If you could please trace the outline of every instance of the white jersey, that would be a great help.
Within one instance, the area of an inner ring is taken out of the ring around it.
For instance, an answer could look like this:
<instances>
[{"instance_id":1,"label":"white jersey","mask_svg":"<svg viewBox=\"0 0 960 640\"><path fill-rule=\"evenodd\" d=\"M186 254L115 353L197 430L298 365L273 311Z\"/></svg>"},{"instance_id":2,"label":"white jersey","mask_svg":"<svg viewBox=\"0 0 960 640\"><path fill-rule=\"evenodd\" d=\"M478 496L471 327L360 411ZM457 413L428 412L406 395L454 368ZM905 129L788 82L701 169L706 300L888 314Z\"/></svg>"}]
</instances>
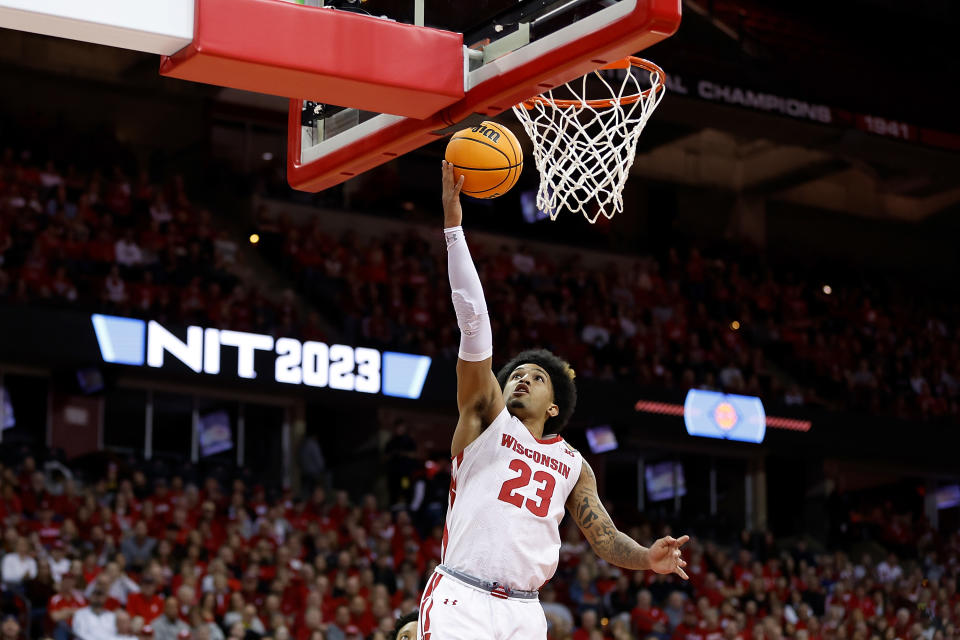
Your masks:
<instances>
[{"instance_id":1,"label":"white jersey","mask_svg":"<svg viewBox=\"0 0 960 640\"><path fill-rule=\"evenodd\" d=\"M450 495L443 538L443 564L478 578L498 582L508 588L523 590L537 590L553 576L558 564L560 543L559 525L564 515L566 500L580 477L583 457L559 436L541 440L534 437L519 419L512 416L505 407L488 428L453 460Z\"/></svg>"}]
</instances>

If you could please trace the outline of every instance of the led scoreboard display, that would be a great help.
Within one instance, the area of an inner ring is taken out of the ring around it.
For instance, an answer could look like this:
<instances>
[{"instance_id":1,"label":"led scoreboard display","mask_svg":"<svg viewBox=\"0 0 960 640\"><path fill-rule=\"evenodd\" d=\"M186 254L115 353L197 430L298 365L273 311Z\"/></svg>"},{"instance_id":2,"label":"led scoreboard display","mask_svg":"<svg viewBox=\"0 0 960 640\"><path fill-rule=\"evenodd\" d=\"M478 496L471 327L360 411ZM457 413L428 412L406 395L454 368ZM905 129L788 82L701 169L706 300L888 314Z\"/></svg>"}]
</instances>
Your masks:
<instances>
[{"instance_id":1,"label":"led scoreboard display","mask_svg":"<svg viewBox=\"0 0 960 640\"><path fill-rule=\"evenodd\" d=\"M759 443L764 440L766 429L766 417L764 408L760 399L756 397L722 393L696 389L692 389L687 394L683 409L683 416L688 434L695 436Z\"/></svg>"}]
</instances>

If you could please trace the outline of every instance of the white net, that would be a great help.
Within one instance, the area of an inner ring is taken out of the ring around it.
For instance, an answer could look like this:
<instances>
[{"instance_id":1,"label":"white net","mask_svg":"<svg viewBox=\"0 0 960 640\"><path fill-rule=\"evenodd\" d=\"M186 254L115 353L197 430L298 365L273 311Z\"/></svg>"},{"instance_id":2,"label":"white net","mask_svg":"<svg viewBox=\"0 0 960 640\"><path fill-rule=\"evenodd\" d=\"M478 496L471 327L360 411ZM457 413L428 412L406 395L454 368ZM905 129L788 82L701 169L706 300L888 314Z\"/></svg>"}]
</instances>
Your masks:
<instances>
[{"instance_id":1,"label":"white net","mask_svg":"<svg viewBox=\"0 0 960 640\"><path fill-rule=\"evenodd\" d=\"M623 210L622 192L634 160L638 140L646 123L664 95L664 73L654 64L635 58L623 69L598 71L566 84L559 92L567 91L574 99L555 98L554 90L512 107L533 143L535 164L541 177L536 206L554 219L562 211L581 212L592 224L602 215L609 219ZM597 79L610 98L587 99L588 79ZM621 76L611 81L607 76Z\"/></svg>"}]
</instances>

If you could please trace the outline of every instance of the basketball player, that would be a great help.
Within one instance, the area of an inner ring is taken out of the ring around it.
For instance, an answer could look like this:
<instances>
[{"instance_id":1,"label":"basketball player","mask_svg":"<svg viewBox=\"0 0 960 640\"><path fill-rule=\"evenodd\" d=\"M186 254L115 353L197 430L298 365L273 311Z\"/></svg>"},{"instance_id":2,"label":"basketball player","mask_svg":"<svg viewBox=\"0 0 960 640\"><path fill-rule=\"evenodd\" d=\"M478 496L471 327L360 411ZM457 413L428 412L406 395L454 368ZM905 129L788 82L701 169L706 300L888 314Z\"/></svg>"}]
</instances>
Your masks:
<instances>
[{"instance_id":1,"label":"basketball player","mask_svg":"<svg viewBox=\"0 0 960 640\"><path fill-rule=\"evenodd\" d=\"M451 442L452 476L441 563L428 581L420 603L419 640L540 640L546 637L547 623L536 592L556 571L560 546L559 525L566 507L595 552L607 562L630 570L651 570L662 574L675 573L687 580L680 548L690 537L658 539L648 550L617 529L598 498L595 476L587 462L559 436L543 436L561 429L571 416L577 398L572 371L567 363L546 350L523 351L495 375L492 370L492 331L482 288L462 230L459 195L464 179L455 180L452 164L442 163L444 224L452 298L462 336L457 367L459 420Z\"/></svg>"},{"instance_id":2,"label":"basketball player","mask_svg":"<svg viewBox=\"0 0 960 640\"><path fill-rule=\"evenodd\" d=\"M393 633L390 640L416 640L417 634L418 611L413 611L397 619Z\"/></svg>"}]
</instances>

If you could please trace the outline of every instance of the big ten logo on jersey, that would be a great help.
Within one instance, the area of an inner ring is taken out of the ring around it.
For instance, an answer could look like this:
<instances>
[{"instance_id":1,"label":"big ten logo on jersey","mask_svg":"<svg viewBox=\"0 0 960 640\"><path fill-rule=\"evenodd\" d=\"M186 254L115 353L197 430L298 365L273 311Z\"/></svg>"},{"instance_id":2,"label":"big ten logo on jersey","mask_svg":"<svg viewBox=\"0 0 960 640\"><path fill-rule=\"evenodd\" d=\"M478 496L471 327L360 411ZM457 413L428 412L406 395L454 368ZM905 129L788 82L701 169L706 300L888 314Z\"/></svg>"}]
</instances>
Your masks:
<instances>
[{"instance_id":1,"label":"big ten logo on jersey","mask_svg":"<svg viewBox=\"0 0 960 640\"><path fill-rule=\"evenodd\" d=\"M475 133L479 133L487 138L493 142L498 142L500 138L500 133L492 128L488 128L482 124L472 128L471 131Z\"/></svg>"}]
</instances>

